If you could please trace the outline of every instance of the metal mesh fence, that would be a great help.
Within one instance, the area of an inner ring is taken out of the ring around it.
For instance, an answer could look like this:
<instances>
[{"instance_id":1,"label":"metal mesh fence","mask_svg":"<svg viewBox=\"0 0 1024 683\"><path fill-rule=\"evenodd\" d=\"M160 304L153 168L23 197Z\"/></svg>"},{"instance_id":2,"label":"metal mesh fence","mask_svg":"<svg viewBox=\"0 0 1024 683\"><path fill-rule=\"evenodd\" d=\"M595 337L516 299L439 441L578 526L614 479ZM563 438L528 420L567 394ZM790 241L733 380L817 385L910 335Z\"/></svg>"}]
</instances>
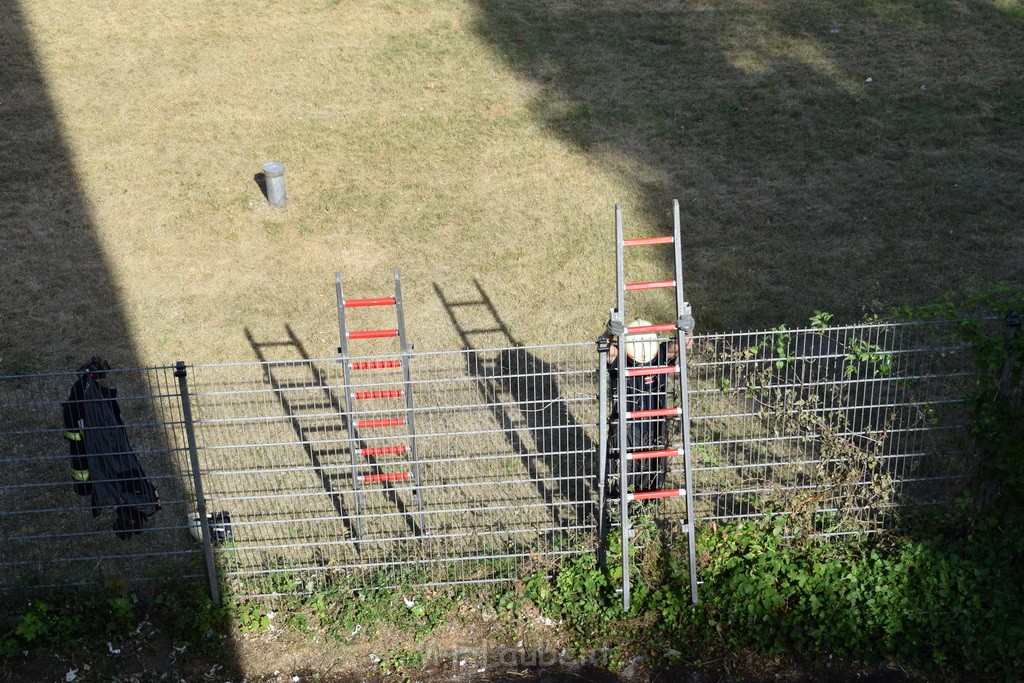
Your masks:
<instances>
[{"instance_id":1,"label":"metal mesh fence","mask_svg":"<svg viewBox=\"0 0 1024 683\"><path fill-rule=\"evenodd\" d=\"M363 588L411 583L444 584L510 580L568 554L590 552L597 546L599 382L606 381L592 343L411 354L410 361L415 449L388 449L408 436L407 428L387 421L406 404L391 391L403 388L400 371L376 357L355 359L363 368L346 387L339 359L308 360L294 343L260 351L261 362L190 366L187 381L207 512L230 514L230 536L217 538L216 560L236 596L257 596L312 590L327 584ZM827 534L866 533L896 523L905 504L944 502L977 467L967 441L963 401L973 372L966 350L952 335L953 323L851 326L847 327L697 336L688 358L695 509L697 522L751 518L771 512L788 512L800 530ZM141 580L167 575L202 576L202 549L188 532L188 516L196 507L180 391L171 367L112 372L132 448L160 493L163 507L139 534L123 541L112 534L110 509L93 518L88 498L73 493L60 406L78 375L67 373L0 378L2 473L0 520L5 550L0 570L5 589L103 581L113 577ZM648 504L665 519L682 516L683 497ZM683 485L682 460L666 460L667 486ZM345 391L369 395L345 415ZM352 420L378 425L353 437ZM667 424L668 441L679 439L679 420ZM668 382L670 400L679 401L678 387ZM370 482L365 475L397 475Z\"/></svg>"},{"instance_id":2,"label":"metal mesh fence","mask_svg":"<svg viewBox=\"0 0 1024 683\"><path fill-rule=\"evenodd\" d=\"M875 325L706 336L696 348L690 390L696 502L701 520L745 519L776 511L794 514L797 530L825 534L874 532L898 521L894 516L902 505L946 502L977 468L976 456L968 445L964 401L974 374L968 349L954 337L949 323Z\"/></svg>"},{"instance_id":3,"label":"metal mesh fence","mask_svg":"<svg viewBox=\"0 0 1024 683\"><path fill-rule=\"evenodd\" d=\"M172 576L202 576L199 552L186 533L186 514L194 508L195 497L187 465L187 450L182 436L180 401L172 367L109 372L104 384L116 388L128 440L160 498L162 510L152 517L144 532L119 539L114 530L118 512L113 505L94 504L91 495L76 495L71 482L71 462L62 419L62 403L68 400L71 387L80 376L76 373L0 377L0 475L0 529L3 539L3 554L0 560L0 586L8 590L23 587L51 587L121 580L143 581Z\"/></svg>"},{"instance_id":4,"label":"metal mesh fence","mask_svg":"<svg viewBox=\"0 0 1024 683\"><path fill-rule=\"evenodd\" d=\"M590 344L415 355L411 361L416 431L416 461L405 453L353 457L353 448L378 448L393 442L401 427L383 428L352 442L349 421L385 420L396 412L395 395L367 400L351 415L343 415L344 391L384 393L401 386L399 373L370 357L358 361L370 367L345 388L337 360L277 360L258 365L201 366L192 369L193 398L205 490L210 509L231 512L233 541L219 552L238 592L272 593L307 586L318 580L342 580L360 586L413 580L426 583L489 581L517 576L537 557L582 551L593 543L595 452L591 436L596 426L596 376ZM419 480L359 483L358 475L409 472Z\"/></svg>"}]
</instances>

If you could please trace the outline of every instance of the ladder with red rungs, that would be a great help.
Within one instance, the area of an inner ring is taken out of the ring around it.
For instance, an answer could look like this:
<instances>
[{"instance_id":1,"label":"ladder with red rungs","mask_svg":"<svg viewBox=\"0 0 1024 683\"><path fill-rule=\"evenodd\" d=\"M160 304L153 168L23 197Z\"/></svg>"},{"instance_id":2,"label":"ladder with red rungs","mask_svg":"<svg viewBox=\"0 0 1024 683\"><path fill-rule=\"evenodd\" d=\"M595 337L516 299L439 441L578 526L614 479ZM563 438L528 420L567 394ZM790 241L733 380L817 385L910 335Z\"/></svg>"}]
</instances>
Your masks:
<instances>
[{"instance_id":1,"label":"ladder with red rungs","mask_svg":"<svg viewBox=\"0 0 1024 683\"><path fill-rule=\"evenodd\" d=\"M345 299L340 274L336 274L336 291L340 341L339 352L342 365L352 469L352 479L356 497L356 511L353 527L356 538L361 538L362 528L360 518L365 508L365 497L375 485L383 484L383 489L399 482L412 482L412 498L422 514L423 510L416 442L415 417L409 361L411 348L406 337L399 270L394 270L394 295L390 297L355 299ZM348 330L346 310L369 307L394 307L397 320L396 329ZM397 339L399 347L397 357L352 361L349 345L350 340ZM364 371L380 371L394 376L380 385L355 390L354 376ZM406 469L386 471L377 457L406 456L400 462ZM385 443L387 437L365 436L382 429L390 431L398 443ZM395 428L405 428L399 436L394 434ZM363 418L368 413L374 417ZM423 533L422 522L419 531Z\"/></svg>"},{"instance_id":2,"label":"ladder with red rungs","mask_svg":"<svg viewBox=\"0 0 1024 683\"><path fill-rule=\"evenodd\" d=\"M612 311L613 319L622 324L623 333L618 335L617 346L619 371L617 377L617 428L613 438L617 439L619 458L619 474L618 498L621 535L623 608L628 611L630 604L629 502L680 497L685 498L685 516L680 523L688 541L691 599L697 603L697 578L695 558L694 517L690 444L690 433L686 365L686 333L693 330L693 319L683 293L679 203L673 201L673 236L623 239L621 205L615 206L617 281L617 308ZM677 375L679 384L681 407L664 407L647 410L628 411L627 377ZM672 322L630 327L626 326L626 293L670 288L675 290L676 320ZM674 279L630 283L625 280L625 253L628 249L672 244L674 252ZM682 459L684 488L666 488L658 490L632 491L629 486L629 462L634 461L678 457ZM631 336L652 333L672 333L678 346L678 353L674 365L646 367L627 367L627 344ZM681 417L681 443L672 447L653 450L630 450L628 444L628 425L634 421L671 417Z\"/></svg>"}]
</instances>

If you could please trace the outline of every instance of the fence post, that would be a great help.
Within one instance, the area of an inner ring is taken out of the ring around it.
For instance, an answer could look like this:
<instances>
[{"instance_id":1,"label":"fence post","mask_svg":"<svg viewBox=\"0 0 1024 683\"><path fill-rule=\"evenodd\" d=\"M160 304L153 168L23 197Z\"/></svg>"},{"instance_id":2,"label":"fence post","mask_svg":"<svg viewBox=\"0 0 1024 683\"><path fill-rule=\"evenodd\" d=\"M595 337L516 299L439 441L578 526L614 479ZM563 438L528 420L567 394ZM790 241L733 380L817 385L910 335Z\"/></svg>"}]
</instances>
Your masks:
<instances>
[{"instance_id":1,"label":"fence post","mask_svg":"<svg viewBox=\"0 0 1024 683\"><path fill-rule=\"evenodd\" d=\"M598 493L599 505L597 512L598 516L598 549L600 563L604 565L605 553L604 545L606 532L606 490L607 468L608 424L607 391L608 387L607 366L607 357L610 346L610 339L603 335L597 339L598 357L599 411L598 425L599 433Z\"/></svg>"},{"instance_id":2,"label":"fence post","mask_svg":"<svg viewBox=\"0 0 1024 683\"><path fill-rule=\"evenodd\" d=\"M1013 355L1010 348L1012 343L1020 332L1021 324L1020 313L1015 310L1009 312L1006 319L1005 344L1008 354L1001 374L998 393L1000 397L1005 400L1010 398L1010 389L1012 373L1017 359Z\"/></svg>"},{"instance_id":3,"label":"fence post","mask_svg":"<svg viewBox=\"0 0 1024 683\"><path fill-rule=\"evenodd\" d=\"M203 550L210 588L210 594L214 604L220 605L220 597L216 571L213 554L211 537L196 443L194 425L187 382L187 369L184 361L177 361L173 375L178 378L182 410L197 503L197 509L202 535Z\"/></svg>"}]
</instances>

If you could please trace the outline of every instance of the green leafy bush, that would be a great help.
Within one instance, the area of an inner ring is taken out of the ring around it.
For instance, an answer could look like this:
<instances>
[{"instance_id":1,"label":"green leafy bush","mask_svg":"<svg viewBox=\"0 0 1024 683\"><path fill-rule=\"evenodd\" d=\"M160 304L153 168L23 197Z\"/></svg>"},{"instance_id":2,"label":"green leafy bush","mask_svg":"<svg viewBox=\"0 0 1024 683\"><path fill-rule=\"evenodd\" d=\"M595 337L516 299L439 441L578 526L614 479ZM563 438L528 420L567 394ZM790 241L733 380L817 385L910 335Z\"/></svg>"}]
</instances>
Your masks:
<instances>
[{"instance_id":1,"label":"green leafy bush","mask_svg":"<svg viewBox=\"0 0 1024 683\"><path fill-rule=\"evenodd\" d=\"M935 538L793 543L782 538L781 522L745 524L716 531L703 544L712 543L716 550L708 566L702 569L704 609L694 612L695 618L672 635L684 636L685 630L703 626L717 631L731 646L753 646L763 651L842 655L852 661L873 662L892 657L909 665L926 667L953 663L971 672L1004 673L1024 671L1024 622L1019 611L1024 573L1012 560L1015 542L980 533L963 543Z\"/></svg>"}]
</instances>

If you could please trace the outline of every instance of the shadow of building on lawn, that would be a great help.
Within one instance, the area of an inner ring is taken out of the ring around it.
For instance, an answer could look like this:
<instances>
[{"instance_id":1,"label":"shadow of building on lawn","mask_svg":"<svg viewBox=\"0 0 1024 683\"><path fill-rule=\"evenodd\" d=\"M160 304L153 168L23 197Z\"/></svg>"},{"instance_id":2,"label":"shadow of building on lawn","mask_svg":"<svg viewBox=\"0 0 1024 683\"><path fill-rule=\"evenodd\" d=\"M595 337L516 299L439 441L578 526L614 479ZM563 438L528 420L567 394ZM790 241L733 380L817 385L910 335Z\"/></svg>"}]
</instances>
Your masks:
<instances>
[{"instance_id":1,"label":"shadow of building on lawn","mask_svg":"<svg viewBox=\"0 0 1024 683\"><path fill-rule=\"evenodd\" d=\"M681 200L687 287L704 332L803 324L815 309L833 310L841 321L856 318L874 303L918 304L976 281L1019 281L1024 275L1017 233L1024 206L1024 167L1018 159L1024 86L1016 75L1024 55L1024 25L990 3L970 2L959 11L936 5L861 6L838 3L654 3L478 0L477 31L512 72L536 86L530 108L547 130L637 187L641 206L624 206L627 226L637 212L670 231L672 198Z\"/></svg>"},{"instance_id":2,"label":"shadow of building on lawn","mask_svg":"<svg viewBox=\"0 0 1024 683\"><path fill-rule=\"evenodd\" d=\"M200 551L187 532L187 516L195 507L176 380L171 367L138 369L141 362L116 278L97 230L53 96L22 4L15 0L0 0L0 42L5 56L0 65L0 105L4 122L0 138L0 158L8 172L0 186L0 262L7 284L0 302L0 450L6 455L0 465L0 530L4 539L0 587L7 593L6 608L16 609L25 604L14 597L43 592L58 610L64 589L96 595L98 589L128 585L142 593L194 585L199 593L207 589ZM75 495L61 406L80 374L75 370L94 354L106 359L113 368L105 380L119 389L118 399L130 446L159 494L162 507L137 534L119 539L112 530L112 509L90 514L90 497Z\"/></svg>"},{"instance_id":3,"label":"shadow of building on lawn","mask_svg":"<svg viewBox=\"0 0 1024 683\"><path fill-rule=\"evenodd\" d=\"M94 227L87 200L77 178L73 155L62 134L62 124L51 98L18 1L0 0L0 42L4 47L5 59L0 72L0 88L3 92L4 130L0 137L0 156L10 173L0 185L0 227L4 244L0 259L8 285L0 302L0 316L5 320L0 332L0 369L6 373L75 368L94 354L104 355L116 367L138 367L130 326L124 315L116 281Z\"/></svg>"}]
</instances>

